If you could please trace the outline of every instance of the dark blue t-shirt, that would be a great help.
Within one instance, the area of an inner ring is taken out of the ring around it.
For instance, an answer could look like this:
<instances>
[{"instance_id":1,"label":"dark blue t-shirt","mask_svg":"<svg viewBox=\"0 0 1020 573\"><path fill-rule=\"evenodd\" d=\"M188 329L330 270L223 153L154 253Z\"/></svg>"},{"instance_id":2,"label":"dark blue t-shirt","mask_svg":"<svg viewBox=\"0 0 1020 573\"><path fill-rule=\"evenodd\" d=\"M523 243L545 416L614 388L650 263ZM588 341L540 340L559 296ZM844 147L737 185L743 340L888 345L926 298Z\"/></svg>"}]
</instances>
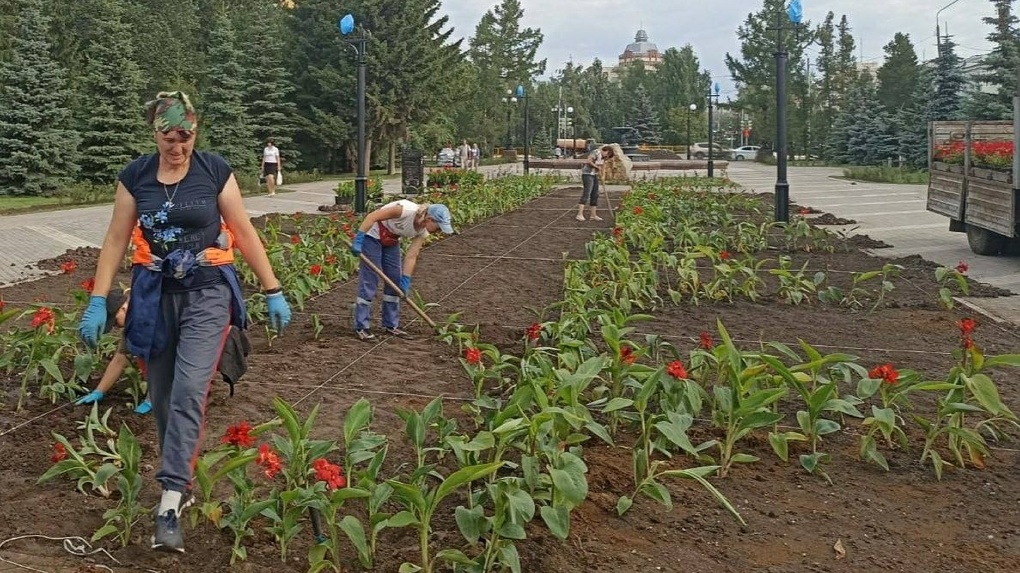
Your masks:
<instances>
[{"instance_id":1,"label":"dark blue t-shirt","mask_svg":"<svg viewBox=\"0 0 1020 573\"><path fill-rule=\"evenodd\" d=\"M221 219L218 203L218 197L232 173L231 166L220 156L212 153L196 151L192 154L188 172L180 182L172 185L165 185L157 180L159 154L143 156L129 163L117 176L134 198L142 231L154 255L162 257L175 250L184 249L196 254L215 244L221 228ZM182 280L164 277L163 289L169 291L193 290L223 281L222 274L216 267L198 267L194 274Z\"/></svg>"}]
</instances>

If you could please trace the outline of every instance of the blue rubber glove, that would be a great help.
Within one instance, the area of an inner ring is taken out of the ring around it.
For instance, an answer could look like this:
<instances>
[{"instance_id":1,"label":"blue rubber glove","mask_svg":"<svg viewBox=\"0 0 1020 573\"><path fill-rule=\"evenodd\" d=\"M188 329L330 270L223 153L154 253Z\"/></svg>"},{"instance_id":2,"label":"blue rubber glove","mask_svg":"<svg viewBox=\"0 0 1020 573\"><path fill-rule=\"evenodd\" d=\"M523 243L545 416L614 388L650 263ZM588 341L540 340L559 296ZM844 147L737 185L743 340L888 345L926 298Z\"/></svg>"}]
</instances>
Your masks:
<instances>
[{"instance_id":1,"label":"blue rubber glove","mask_svg":"<svg viewBox=\"0 0 1020 573\"><path fill-rule=\"evenodd\" d=\"M282 292L278 292L266 296L270 326L279 334L282 334L284 330L289 323L291 318L291 310Z\"/></svg>"},{"instance_id":2,"label":"blue rubber glove","mask_svg":"<svg viewBox=\"0 0 1020 573\"><path fill-rule=\"evenodd\" d=\"M364 241L366 236L365 232L359 230L356 234L352 242L351 251L356 257L361 255L363 248Z\"/></svg>"},{"instance_id":3,"label":"blue rubber glove","mask_svg":"<svg viewBox=\"0 0 1020 573\"><path fill-rule=\"evenodd\" d=\"M410 289L412 281L412 277L408 275L403 275L400 277L400 281L399 285L401 289L405 295L409 294Z\"/></svg>"},{"instance_id":4,"label":"blue rubber glove","mask_svg":"<svg viewBox=\"0 0 1020 573\"><path fill-rule=\"evenodd\" d=\"M151 402L147 399L146 399L134 409L134 412L139 415L144 415L150 413L152 408Z\"/></svg>"},{"instance_id":5,"label":"blue rubber glove","mask_svg":"<svg viewBox=\"0 0 1020 573\"><path fill-rule=\"evenodd\" d=\"M79 336L84 343L91 348L97 348L99 339L105 330L107 317L105 296L94 295L90 297L88 306L82 316L79 327Z\"/></svg>"},{"instance_id":6,"label":"blue rubber glove","mask_svg":"<svg viewBox=\"0 0 1020 573\"><path fill-rule=\"evenodd\" d=\"M94 390L89 393L75 401L73 405L87 405L99 402L103 400L105 396L105 392L98 390Z\"/></svg>"}]
</instances>

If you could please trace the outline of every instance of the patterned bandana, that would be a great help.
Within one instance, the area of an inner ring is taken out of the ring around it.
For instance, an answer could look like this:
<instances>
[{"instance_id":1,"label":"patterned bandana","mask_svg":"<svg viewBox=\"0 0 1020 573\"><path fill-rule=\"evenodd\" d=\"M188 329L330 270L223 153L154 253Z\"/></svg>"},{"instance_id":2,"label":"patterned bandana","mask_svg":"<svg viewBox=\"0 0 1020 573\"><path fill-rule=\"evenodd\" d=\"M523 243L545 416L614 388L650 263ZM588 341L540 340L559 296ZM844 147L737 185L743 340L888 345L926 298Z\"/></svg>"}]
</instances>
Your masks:
<instances>
[{"instance_id":1,"label":"patterned bandana","mask_svg":"<svg viewBox=\"0 0 1020 573\"><path fill-rule=\"evenodd\" d=\"M180 91L175 92L159 92L156 99L146 104L149 122L155 130L165 133L172 131L193 131L197 125L197 117L194 109L187 95Z\"/></svg>"}]
</instances>

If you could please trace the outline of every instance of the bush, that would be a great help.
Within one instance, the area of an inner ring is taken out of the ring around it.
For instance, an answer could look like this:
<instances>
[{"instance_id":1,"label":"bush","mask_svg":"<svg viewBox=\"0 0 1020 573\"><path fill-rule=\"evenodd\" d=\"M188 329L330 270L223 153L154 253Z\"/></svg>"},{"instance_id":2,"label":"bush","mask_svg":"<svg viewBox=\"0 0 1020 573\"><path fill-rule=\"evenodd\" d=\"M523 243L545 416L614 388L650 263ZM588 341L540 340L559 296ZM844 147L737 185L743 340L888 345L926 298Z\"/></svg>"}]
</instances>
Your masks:
<instances>
[{"instance_id":1,"label":"bush","mask_svg":"<svg viewBox=\"0 0 1020 573\"><path fill-rule=\"evenodd\" d=\"M461 169L443 168L442 169L430 171L428 175L428 185L431 187L443 187L455 185L460 186L475 186L484 183L484 175L480 172Z\"/></svg>"},{"instance_id":2,"label":"bush","mask_svg":"<svg viewBox=\"0 0 1020 573\"><path fill-rule=\"evenodd\" d=\"M901 184L927 184L929 180L928 172L892 167L856 166L843 167L844 178L873 182Z\"/></svg>"},{"instance_id":3,"label":"bush","mask_svg":"<svg viewBox=\"0 0 1020 573\"><path fill-rule=\"evenodd\" d=\"M377 202L382 199L383 191L383 183L381 178L377 177L367 179L367 200ZM336 197L345 197L354 198L356 189L354 180L341 180L337 185L335 191Z\"/></svg>"},{"instance_id":4,"label":"bush","mask_svg":"<svg viewBox=\"0 0 1020 573\"><path fill-rule=\"evenodd\" d=\"M59 199L61 204L69 204L73 205L99 203L99 202L112 201L115 194L116 187L112 185L107 185L88 183L75 183L59 190L56 194Z\"/></svg>"}]
</instances>

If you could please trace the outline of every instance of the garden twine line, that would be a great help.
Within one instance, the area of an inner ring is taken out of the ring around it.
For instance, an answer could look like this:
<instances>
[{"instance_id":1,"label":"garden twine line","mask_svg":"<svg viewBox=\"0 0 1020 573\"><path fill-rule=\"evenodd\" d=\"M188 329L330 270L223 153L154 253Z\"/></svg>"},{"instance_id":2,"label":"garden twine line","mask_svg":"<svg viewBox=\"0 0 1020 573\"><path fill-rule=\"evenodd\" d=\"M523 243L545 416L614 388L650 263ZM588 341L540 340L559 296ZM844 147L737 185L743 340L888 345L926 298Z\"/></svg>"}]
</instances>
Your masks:
<instances>
[{"instance_id":1,"label":"garden twine line","mask_svg":"<svg viewBox=\"0 0 1020 573\"><path fill-rule=\"evenodd\" d=\"M16 425L0 433L0 437L2 437L47 416L62 409L72 405L74 402L67 402L63 404ZM0 547L2 547L2 543L0 543Z\"/></svg>"},{"instance_id":2,"label":"garden twine line","mask_svg":"<svg viewBox=\"0 0 1020 573\"><path fill-rule=\"evenodd\" d=\"M82 537L76 536L55 537L39 534L27 534L8 538L0 543L0 550L9 543L25 539L43 539L53 541L61 541L64 551L76 557L88 557L98 554L102 554L120 567L124 565L104 548L93 549L92 545ZM39 569L12 561L0 555L0 561L21 569L38 573L50 573ZM91 566L101 568L112 573L114 569L102 564L92 563ZM131 566L152 573L160 573L159 571L131 564Z\"/></svg>"}]
</instances>

